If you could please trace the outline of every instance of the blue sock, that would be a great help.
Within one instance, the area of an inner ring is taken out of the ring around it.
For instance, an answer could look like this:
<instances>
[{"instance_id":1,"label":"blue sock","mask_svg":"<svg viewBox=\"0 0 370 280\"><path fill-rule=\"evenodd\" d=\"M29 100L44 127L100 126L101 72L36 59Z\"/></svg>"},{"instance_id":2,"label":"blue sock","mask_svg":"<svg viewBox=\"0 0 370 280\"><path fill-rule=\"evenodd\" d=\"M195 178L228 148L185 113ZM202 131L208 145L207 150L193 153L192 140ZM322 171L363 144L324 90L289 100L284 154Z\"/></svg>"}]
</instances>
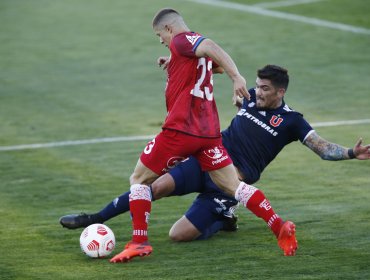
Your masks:
<instances>
[{"instance_id":1,"label":"blue sock","mask_svg":"<svg viewBox=\"0 0 370 280\"><path fill-rule=\"evenodd\" d=\"M216 233L221 229L222 229L224 223L222 222L224 221L215 221L210 227L206 228L198 238L195 239L198 240L202 240L210 238L210 237Z\"/></svg>"},{"instance_id":2,"label":"blue sock","mask_svg":"<svg viewBox=\"0 0 370 280\"><path fill-rule=\"evenodd\" d=\"M126 212L130 210L129 203L129 196L130 192L127 192L123 194L116 198L98 213L102 218L106 221L118 215Z\"/></svg>"}]
</instances>

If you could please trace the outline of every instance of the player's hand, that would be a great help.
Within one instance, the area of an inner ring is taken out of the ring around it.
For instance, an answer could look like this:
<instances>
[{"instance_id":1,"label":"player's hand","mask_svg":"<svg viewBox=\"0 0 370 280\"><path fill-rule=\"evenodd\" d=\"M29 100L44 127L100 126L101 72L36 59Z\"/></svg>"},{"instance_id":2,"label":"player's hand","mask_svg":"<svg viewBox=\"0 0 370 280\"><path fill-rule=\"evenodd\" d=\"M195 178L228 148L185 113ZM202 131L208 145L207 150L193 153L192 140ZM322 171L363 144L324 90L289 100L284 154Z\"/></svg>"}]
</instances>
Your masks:
<instances>
[{"instance_id":1,"label":"player's hand","mask_svg":"<svg viewBox=\"0 0 370 280\"><path fill-rule=\"evenodd\" d=\"M365 146L361 145L362 143L362 138L360 138L355 145L353 149L354 154L357 159L362 160L370 159L370 144Z\"/></svg>"},{"instance_id":2,"label":"player's hand","mask_svg":"<svg viewBox=\"0 0 370 280\"><path fill-rule=\"evenodd\" d=\"M163 65L163 70L167 69L168 65L170 61L170 57L166 56L164 57L160 57L157 59L157 63L159 67L162 67Z\"/></svg>"},{"instance_id":3,"label":"player's hand","mask_svg":"<svg viewBox=\"0 0 370 280\"><path fill-rule=\"evenodd\" d=\"M241 109L243 102L244 97L241 97L233 95L232 101L234 106L235 106L239 109Z\"/></svg>"},{"instance_id":4,"label":"player's hand","mask_svg":"<svg viewBox=\"0 0 370 280\"><path fill-rule=\"evenodd\" d=\"M247 98L247 100L250 100L250 95L247 89L246 82L246 80L240 75L239 75L233 80L234 84L234 96L242 98L243 97Z\"/></svg>"}]
</instances>

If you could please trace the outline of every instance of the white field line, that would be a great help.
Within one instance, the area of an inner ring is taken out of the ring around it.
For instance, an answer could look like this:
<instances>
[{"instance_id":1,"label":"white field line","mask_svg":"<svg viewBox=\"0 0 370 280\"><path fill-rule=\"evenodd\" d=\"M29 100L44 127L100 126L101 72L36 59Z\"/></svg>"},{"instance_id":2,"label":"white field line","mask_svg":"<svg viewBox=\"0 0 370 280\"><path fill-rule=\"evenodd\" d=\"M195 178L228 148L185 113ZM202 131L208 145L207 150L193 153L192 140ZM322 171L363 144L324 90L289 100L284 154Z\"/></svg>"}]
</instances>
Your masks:
<instances>
[{"instance_id":1,"label":"white field line","mask_svg":"<svg viewBox=\"0 0 370 280\"><path fill-rule=\"evenodd\" d=\"M29 144L10 146L0 146L0 151L12 151L33 149L48 148L70 146L81 145L96 144L101 143L124 142L144 140L148 140L153 139L156 135L148 135L144 136L124 136L118 137L100 138L80 140L72 140L56 142L43 143ZM311 123L313 128L319 127L323 127L340 126L347 125L366 124L370 123L370 119L361 119L359 120L346 120L329 122L325 122Z\"/></svg>"},{"instance_id":2,"label":"white field line","mask_svg":"<svg viewBox=\"0 0 370 280\"><path fill-rule=\"evenodd\" d=\"M311 123L312 127L327 127L336 126L349 125L366 124L370 123L370 119L364 119L360 120L345 120L339 121L325 122Z\"/></svg>"},{"instance_id":3,"label":"white field line","mask_svg":"<svg viewBox=\"0 0 370 280\"><path fill-rule=\"evenodd\" d=\"M81 145L94 144L101 143L124 142L132 141L147 140L153 139L156 135L148 135L146 136L126 136L118 137L100 138L80 140L72 140L56 142L43 143L29 144L10 146L0 146L0 151L9 151L22 150L31 149L48 148L68 146Z\"/></svg>"},{"instance_id":4,"label":"white field line","mask_svg":"<svg viewBox=\"0 0 370 280\"><path fill-rule=\"evenodd\" d=\"M309 4L311 3L324 1L326 0L285 0L287 1L270 2L266 2L255 4L252 6L263 8L274 8L291 6L305 4Z\"/></svg>"},{"instance_id":5,"label":"white field line","mask_svg":"<svg viewBox=\"0 0 370 280\"><path fill-rule=\"evenodd\" d=\"M360 34L370 35L370 29L339 23L313 18L297 15L287 13L283 12L269 10L254 6L235 3L218 0L186 0L188 1L207 5L214 6L246 12L266 16L287 20L304 23L317 26L330 28L343 31Z\"/></svg>"}]
</instances>

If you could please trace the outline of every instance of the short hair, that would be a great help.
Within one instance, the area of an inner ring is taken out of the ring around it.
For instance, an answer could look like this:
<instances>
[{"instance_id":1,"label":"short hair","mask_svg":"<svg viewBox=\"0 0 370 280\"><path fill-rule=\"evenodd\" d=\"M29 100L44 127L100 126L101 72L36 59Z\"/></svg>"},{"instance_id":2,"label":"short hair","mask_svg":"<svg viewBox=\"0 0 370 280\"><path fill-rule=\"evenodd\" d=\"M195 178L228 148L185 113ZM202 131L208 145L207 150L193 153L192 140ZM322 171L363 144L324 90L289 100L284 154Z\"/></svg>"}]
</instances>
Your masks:
<instances>
[{"instance_id":1,"label":"short hair","mask_svg":"<svg viewBox=\"0 0 370 280\"><path fill-rule=\"evenodd\" d=\"M287 90L289 82L289 79L288 70L282 67L275 65L267 65L257 71L257 76L261 79L267 79L271 81L272 85L279 88L283 88Z\"/></svg>"},{"instance_id":2,"label":"short hair","mask_svg":"<svg viewBox=\"0 0 370 280\"><path fill-rule=\"evenodd\" d=\"M152 22L152 26L154 27L158 25L164 18L171 14L174 14L180 16L180 14L175 10L171 8L164 8L157 12L157 13L154 17Z\"/></svg>"}]
</instances>

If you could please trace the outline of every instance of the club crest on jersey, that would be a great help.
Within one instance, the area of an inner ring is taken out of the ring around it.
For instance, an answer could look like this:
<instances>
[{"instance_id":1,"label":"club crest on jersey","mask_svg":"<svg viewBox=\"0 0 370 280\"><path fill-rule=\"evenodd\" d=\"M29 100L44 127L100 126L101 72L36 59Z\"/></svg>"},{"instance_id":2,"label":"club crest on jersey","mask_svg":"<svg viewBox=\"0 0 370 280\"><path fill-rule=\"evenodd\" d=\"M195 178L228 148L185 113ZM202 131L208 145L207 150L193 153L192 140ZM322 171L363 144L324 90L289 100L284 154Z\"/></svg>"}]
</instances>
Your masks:
<instances>
[{"instance_id":1,"label":"club crest on jersey","mask_svg":"<svg viewBox=\"0 0 370 280\"><path fill-rule=\"evenodd\" d=\"M276 115L273 115L270 120L270 125L274 127L278 127L283 121L283 117L282 119L279 114L277 117Z\"/></svg>"},{"instance_id":2,"label":"club crest on jersey","mask_svg":"<svg viewBox=\"0 0 370 280\"><path fill-rule=\"evenodd\" d=\"M187 159L187 158L182 157L178 156L174 156L176 157L171 157L167 162L167 166L161 170L164 172L168 172L171 169L177 166L178 164Z\"/></svg>"},{"instance_id":3,"label":"club crest on jersey","mask_svg":"<svg viewBox=\"0 0 370 280\"><path fill-rule=\"evenodd\" d=\"M223 154L223 150L222 150L217 147L212 148L214 149L210 149L206 151L203 152L207 155L207 156L213 159L217 159L221 158Z\"/></svg>"},{"instance_id":4,"label":"club crest on jersey","mask_svg":"<svg viewBox=\"0 0 370 280\"><path fill-rule=\"evenodd\" d=\"M167 167L170 169L175 167L176 166L186 158L178 156L177 156L175 157L171 157L167 162Z\"/></svg>"},{"instance_id":5,"label":"club crest on jersey","mask_svg":"<svg viewBox=\"0 0 370 280\"><path fill-rule=\"evenodd\" d=\"M229 158L227 154L226 155L222 155L224 154L224 151L218 147L214 147L213 149L209 149L206 151L203 152L210 158L213 159L212 164L212 165L216 165L220 163Z\"/></svg>"},{"instance_id":6,"label":"club crest on jersey","mask_svg":"<svg viewBox=\"0 0 370 280\"><path fill-rule=\"evenodd\" d=\"M193 45L197 42L196 41L202 36L196 35L194 36L186 35L187 40Z\"/></svg>"}]
</instances>

